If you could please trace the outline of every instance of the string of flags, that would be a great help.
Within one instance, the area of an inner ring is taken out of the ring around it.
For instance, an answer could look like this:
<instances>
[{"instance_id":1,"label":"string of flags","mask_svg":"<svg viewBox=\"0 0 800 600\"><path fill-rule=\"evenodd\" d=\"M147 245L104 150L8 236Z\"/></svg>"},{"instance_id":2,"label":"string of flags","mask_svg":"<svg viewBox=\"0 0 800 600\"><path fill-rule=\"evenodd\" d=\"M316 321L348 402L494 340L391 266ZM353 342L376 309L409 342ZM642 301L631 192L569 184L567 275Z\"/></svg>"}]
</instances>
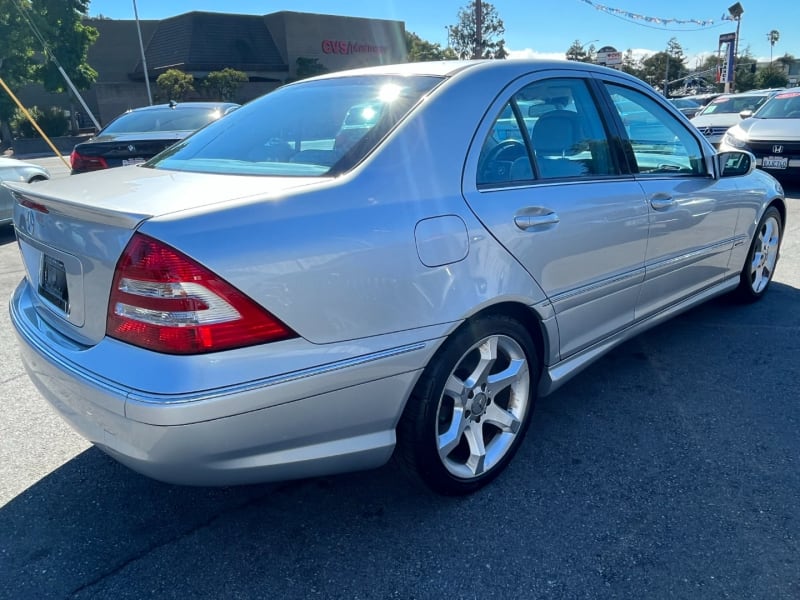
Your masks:
<instances>
[{"instance_id":1,"label":"string of flags","mask_svg":"<svg viewBox=\"0 0 800 600\"><path fill-rule=\"evenodd\" d=\"M642 21L650 24L661 25L694 25L704 27L712 26L715 24L714 20L686 19L666 18L647 16L615 8L600 4L591 0L580 0L598 10L626 18L635 21ZM722 20L727 20L723 14Z\"/></svg>"}]
</instances>

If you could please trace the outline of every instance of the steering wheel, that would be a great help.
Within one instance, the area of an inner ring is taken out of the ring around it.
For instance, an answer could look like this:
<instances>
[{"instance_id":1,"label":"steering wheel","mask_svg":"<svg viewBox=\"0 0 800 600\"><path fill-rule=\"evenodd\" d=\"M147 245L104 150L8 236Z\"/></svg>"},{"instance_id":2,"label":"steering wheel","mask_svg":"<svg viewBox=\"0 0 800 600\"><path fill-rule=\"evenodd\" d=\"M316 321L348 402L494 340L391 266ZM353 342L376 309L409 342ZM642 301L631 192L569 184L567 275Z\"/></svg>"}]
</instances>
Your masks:
<instances>
[{"instance_id":1,"label":"steering wheel","mask_svg":"<svg viewBox=\"0 0 800 600\"><path fill-rule=\"evenodd\" d=\"M509 163L516 159L526 155L527 151L525 146L520 140L509 139L501 142L491 149L483 159L479 169L481 176L481 180L488 181L497 180L491 177L495 163L501 159Z\"/></svg>"}]
</instances>

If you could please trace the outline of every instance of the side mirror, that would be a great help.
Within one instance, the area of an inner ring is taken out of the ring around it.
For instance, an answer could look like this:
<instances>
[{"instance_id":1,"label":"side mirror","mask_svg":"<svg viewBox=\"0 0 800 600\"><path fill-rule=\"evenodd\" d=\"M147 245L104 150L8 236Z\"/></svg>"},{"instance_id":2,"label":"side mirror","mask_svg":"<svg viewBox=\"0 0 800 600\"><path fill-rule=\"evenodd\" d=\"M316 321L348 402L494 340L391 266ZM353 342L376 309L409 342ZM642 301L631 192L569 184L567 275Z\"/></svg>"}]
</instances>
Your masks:
<instances>
[{"instance_id":1,"label":"side mirror","mask_svg":"<svg viewBox=\"0 0 800 600\"><path fill-rule=\"evenodd\" d=\"M742 119L745 119L750 117L753 115L754 111L750 109L747 109L740 112L739 115Z\"/></svg>"},{"instance_id":2,"label":"side mirror","mask_svg":"<svg viewBox=\"0 0 800 600\"><path fill-rule=\"evenodd\" d=\"M718 153L715 158L717 162L717 168L720 178L742 176L750 174L756 167L756 160L754 154L740 149Z\"/></svg>"}]
</instances>

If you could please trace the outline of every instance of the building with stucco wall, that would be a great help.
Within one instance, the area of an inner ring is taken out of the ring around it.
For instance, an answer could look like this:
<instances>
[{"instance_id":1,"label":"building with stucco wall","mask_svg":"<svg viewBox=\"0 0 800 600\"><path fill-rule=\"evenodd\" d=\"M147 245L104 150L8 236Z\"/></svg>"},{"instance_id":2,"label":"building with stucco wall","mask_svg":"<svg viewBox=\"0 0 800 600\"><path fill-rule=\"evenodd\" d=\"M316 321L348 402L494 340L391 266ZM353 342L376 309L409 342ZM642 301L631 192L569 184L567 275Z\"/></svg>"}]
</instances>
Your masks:
<instances>
[{"instance_id":1,"label":"building with stucco wall","mask_svg":"<svg viewBox=\"0 0 800 600\"><path fill-rule=\"evenodd\" d=\"M407 57L404 22L399 21L285 11L264 15L246 15L195 11L160 20L140 20L149 83L155 95L157 77L170 69L177 69L195 76L197 92L186 100L205 99L201 83L208 73L229 67L246 73L249 79L239 90L236 102L246 102L298 77L298 65L312 64L330 72L356 67L406 62ZM96 83L81 95L102 126L125 110L148 104L144 70L135 21L89 18L84 21L98 30L100 36L88 53L88 63L99 73ZM19 92L26 105L57 106L82 110L67 94L51 94L32 84Z\"/></svg>"}]
</instances>

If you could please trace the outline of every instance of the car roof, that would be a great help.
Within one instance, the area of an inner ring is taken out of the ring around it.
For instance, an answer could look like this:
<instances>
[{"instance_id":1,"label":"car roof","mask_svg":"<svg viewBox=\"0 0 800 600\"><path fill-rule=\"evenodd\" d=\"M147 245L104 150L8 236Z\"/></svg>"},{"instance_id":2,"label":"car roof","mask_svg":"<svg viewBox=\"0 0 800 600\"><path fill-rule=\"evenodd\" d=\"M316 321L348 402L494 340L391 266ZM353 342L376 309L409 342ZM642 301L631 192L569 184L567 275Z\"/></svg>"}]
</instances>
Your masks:
<instances>
[{"instance_id":1,"label":"car roof","mask_svg":"<svg viewBox=\"0 0 800 600\"><path fill-rule=\"evenodd\" d=\"M391 64L360 68L323 74L296 83L312 80L333 79L332 78L367 75L430 76L449 77L465 71L480 70L502 70L523 73L533 70L545 70L550 69L591 71L602 72L612 72L620 76L634 78L622 72L608 67L575 61L547 59L522 59L500 60L479 59L473 60L429 61Z\"/></svg>"},{"instance_id":2,"label":"car roof","mask_svg":"<svg viewBox=\"0 0 800 600\"><path fill-rule=\"evenodd\" d=\"M239 107L239 104L230 102L214 102L201 101L197 102L173 102L133 108L125 112L137 112L170 108L174 110L190 108L212 109Z\"/></svg>"}]
</instances>

